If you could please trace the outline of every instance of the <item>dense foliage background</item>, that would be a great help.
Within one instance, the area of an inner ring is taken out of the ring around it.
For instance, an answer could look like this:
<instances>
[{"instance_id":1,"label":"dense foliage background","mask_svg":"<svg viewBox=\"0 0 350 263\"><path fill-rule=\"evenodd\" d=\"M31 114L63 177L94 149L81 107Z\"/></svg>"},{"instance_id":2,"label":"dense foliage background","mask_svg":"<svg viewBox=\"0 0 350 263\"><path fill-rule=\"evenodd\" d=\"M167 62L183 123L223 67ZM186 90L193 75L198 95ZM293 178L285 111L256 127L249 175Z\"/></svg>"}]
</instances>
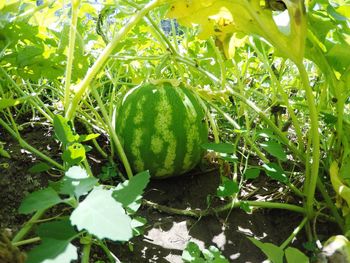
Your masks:
<instances>
[{"instance_id":1,"label":"dense foliage background","mask_svg":"<svg viewBox=\"0 0 350 263\"><path fill-rule=\"evenodd\" d=\"M134 177L114 127L115 116L125 93L137 85L155 80L167 79L178 80L186 84L204 101L210 130L210 143L202 145L208 152L205 157L207 164L219 166L221 183L217 191L217 198L223 202L220 206L199 211L193 210L181 211L157 206L144 200L143 204L170 212L200 217L211 213L239 207L247 212L256 207L287 209L303 215L299 226L283 244L278 246L251 239L272 262L282 262L284 257L290 262L313 260L327 245L319 245L329 239L343 244L344 258L350 258L349 230L350 180L349 170L350 92L350 2L346 0L293 0L189 1L185 0L169 1L120 1L8 0L0 4L0 135L9 134L17 140L21 146L39 159L32 171L48 176L58 173L62 179L28 195L19 209L20 213L34 215L12 239L14 247L43 240L41 244L29 253L28 262L40 262L47 258L53 258L53 262L68 262L78 257L75 239L79 238L82 251L81 262L88 262L92 243L106 252L111 262L116 262L103 240L123 242L143 232L137 230L146 222L135 214L142 201L141 196L150 178L146 171ZM46 125L53 128L55 139L62 153L61 159L40 151L20 135L27 122L34 126ZM222 262L214 259L225 260L216 249L210 248L203 255L195 244L191 243L183 255L186 262ZM41 226L37 233L26 239L36 221L54 206L63 204L72 208L65 215ZM271 182L278 184L269 198L261 200L245 187L259 178L267 178L267 188ZM94 149L106 163L104 177L94 177L86 153ZM319 240L314 225L319 220L327 220L338 227L337 236ZM288 245L301 230L305 229L306 237L313 248L303 253ZM0 136L0 155L4 158L12 158L6 142ZM58 236L49 229L65 231L64 237ZM0 164L2 174L6 172L5 161ZM54 244L57 248L53 252L45 249ZM115 179L116 174L127 180ZM114 219L104 224L106 218Z\"/></svg>"}]
</instances>

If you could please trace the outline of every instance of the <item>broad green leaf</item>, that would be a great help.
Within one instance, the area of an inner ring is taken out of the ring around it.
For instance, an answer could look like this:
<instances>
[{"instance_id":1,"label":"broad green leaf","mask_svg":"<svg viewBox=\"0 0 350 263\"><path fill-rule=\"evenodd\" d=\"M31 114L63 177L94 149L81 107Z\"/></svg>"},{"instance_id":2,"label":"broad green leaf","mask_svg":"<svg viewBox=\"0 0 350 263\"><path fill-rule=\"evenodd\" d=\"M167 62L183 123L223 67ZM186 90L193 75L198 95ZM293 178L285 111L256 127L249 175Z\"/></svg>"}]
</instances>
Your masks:
<instances>
[{"instance_id":1,"label":"broad green leaf","mask_svg":"<svg viewBox=\"0 0 350 263\"><path fill-rule=\"evenodd\" d=\"M134 176L127 181L123 183L118 185L117 189L113 192L113 197L119 202L126 208L139 199L148 183L150 179L150 175L148 171L144 171Z\"/></svg>"},{"instance_id":2,"label":"broad green leaf","mask_svg":"<svg viewBox=\"0 0 350 263\"><path fill-rule=\"evenodd\" d=\"M78 259L77 248L68 241L66 240L60 240L47 238L41 241L43 242L38 246L36 247L28 253L28 258L26 263L57 263L70 262Z\"/></svg>"},{"instance_id":3,"label":"broad green leaf","mask_svg":"<svg viewBox=\"0 0 350 263\"><path fill-rule=\"evenodd\" d=\"M79 180L80 179L85 179L89 177L86 171L86 170L79 166L72 166L74 167L70 167L67 172L66 170L65 176L71 179Z\"/></svg>"},{"instance_id":4,"label":"broad green leaf","mask_svg":"<svg viewBox=\"0 0 350 263\"><path fill-rule=\"evenodd\" d=\"M31 193L23 200L19 208L19 213L27 214L40 210L46 209L51 207L57 204L62 202L62 200L54 189L50 187Z\"/></svg>"},{"instance_id":5,"label":"broad green leaf","mask_svg":"<svg viewBox=\"0 0 350 263\"><path fill-rule=\"evenodd\" d=\"M72 145L68 146L66 150L64 151L62 155L62 159L66 162L71 165L75 165L83 161L86 157L86 153L84 145L83 145L79 143L73 143Z\"/></svg>"},{"instance_id":6,"label":"broad green leaf","mask_svg":"<svg viewBox=\"0 0 350 263\"><path fill-rule=\"evenodd\" d=\"M252 169L247 169L244 174L244 178L248 180L249 179L255 179L259 176L260 172L260 169L254 168L250 168Z\"/></svg>"},{"instance_id":7,"label":"broad green leaf","mask_svg":"<svg viewBox=\"0 0 350 263\"><path fill-rule=\"evenodd\" d=\"M78 143L79 142L85 142L96 138L100 136L100 134L90 134L86 135L79 135Z\"/></svg>"},{"instance_id":8,"label":"broad green leaf","mask_svg":"<svg viewBox=\"0 0 350 263\"><path fill-rule=\"evenodd\" d=\"M79 137L78 135L74 135L72 129L69 125L68 122L63 116L59 115L55 115L54 118L54 127L55 133L60 142L61 142L65 145L67 145L69 143L75 142Z\"/></svg>"},{"instance_id":9,"label":"broad green leaf","mask_svg":"<svg viewBox=\"0 0 350 263\"><path fill-rule=\"evenodd\" d=\"M295 248L291 247L289 247L285 250L285 254L287 261L287 263L296 263L294 262L301 263L309 263L309 258L303 253L299 250Z\"/></svg>"},{"instance_id":10,"label":"broad green leaf","mask_svg":"<svg viewBox=\"0 0 350 263\"><path fill-rule=\"evenodd\" d=\"M78 200L80 196L86 195L98 182L98 179L91 177L85 179L81 179L77 180L69 178L65 176L63 179L57 182L51 182L50 185L54 189L61 194L72 196L74 195Z\"/></svg>"},{"instance_id":11,"label":"broad green leaf","mask_svg":"<svg viewBox=\"0 0 350 263\"><path fill-rule=\"evenodd\" d=\"M41 61L41 56L44 51L44 48L40 46L33 46L27 45L29 46L26 46L18 53L16 62L18 63L20 67L23 67L37 63L40 59Z\"/></svg>"},{"instance_id":12,"label":"broad green leaf","mask_svg":"<svg viewBox=\"0 0 350 263\"><path fill-rule=\"evenodd\" d=\"M2 98L4 99L0 99L0 110L10 107L15 106L21 103L21 100L17 99L8 99Z\"/></svg>"},{"instance_id":13,"label":"broad green leaf","mask_svg":"<svg viewBox=\"0 0 350 263\"><path fill-rule=\"evenodd\" d=\"M211 150L218 153L224 153L231 154L235 152L235 148L234 145L227 143L206 143L202 145L203 148L207 150Z\"/></svg>"},{"instance_id":14,"label":"broad green leaf","mask_svg":"<svg viewBox=\"0 0 350 263\"><path fill-rule=\"evenodd\" d=\"M328 59L327 60L332 66L335 70L342 73L348 69L350 65L350 56L349 52L350 48L350 45L346 43L337 43L336 45L332 42L328 42L325 44L329 44L327 46L328 53L324 56Z\"/></svg>"},{"instance_id":15,"label":"broad green leaf","mask_svg":"<svg viewBox=\"0 0 350 263\"><path fill-rule=\"evenodd\" d=\"M273 179L274 179L282 183L288 183L289 180L284 171L278 164L274 163L267 163L269 164L264 164L262 167L264 168L267 175Z\"/></svg>"},{"instance_id":16,"label":"broad green leaf","mask_svg":"<svg viewBox=\"0 0 350 263\"><path fill-rule=\"evenodd\" d=\"M218 154L220 158L221 159L226 161L229 162L233 163L238 161L238 157L234 154L222 153L218 153Z\"/></svg>"},{"instance_id":17,"label":"broad green leaf","mask_svg":"<svg viewBox=\"0 0 350 263\"><path fill-rule=\"evenodd\" d=\"M222 177L222 183L218 186L217 191L217 196L222 197L227 197L231 196L236 193L238 193L239 189L237 182L234 181L226 177Z\"/></svg>"},{"instance_id":18,"label":"broad green leaf","mask_svg":"<svg viewBox=\"0 0 350 263\"><path fill-rule=\"evenodd\" d=\"M272 261L272 263L283 263L284 251L279 247L271 243L264 243L260 241L250 237L247 238L255 245L260 248L263 253L268 257L268 259Z\"/></svg>"},{"instance_id":19,"label":"broad green leaf","mask_svg":"<svg viewBox=\"0 0 350 263\"><path fill-rule=\"evenodd\" d=\"M52 168L51 167L51 166L46 163L42 162L38 163L31 167L28 171L31 173L38 173L47 171Z\"/></svg>"},{"instance_id":20,"label":"broad green leaf","mask_svg":"<svg viewBox=\"0 0 350 263\"><path fill-rule=\"evenodd\" d=\"M281 144L278 143L274 141L269 140L271 141L267 141L259 144L268 152L268 153L282 161L286 161L287 160L287 156L282 147Z\"/></svg>"},{"instance_id":21,"label":"broad green leaf","mask_svg":"<svg viewBox=\"0 0 350 263\"><path fill-rule=\"evenodd\" d=\"M67 240L71 240L77 233L74 229L68 217L63 219L45 223L41 224L36 231L38 235L39 235L41 239L46 239Z\"/></svg>"},{"instance_id":22,"label":"broad green leaf","mask_svg":"<svg viewBox=\"0 0 350 263\"><path fill-rule=\"evenodd\" d=\"M102 189L104 188L100 186L94 188L84 200L78 206L72 213L70 217L72 224L76 226L79 231L86 230L91 234L94 235L100 239L106 238L115 241L128 241L132 236L131 218L127 215L121 204L112 197L113 190Z\"/></svg>"}]
</instances>

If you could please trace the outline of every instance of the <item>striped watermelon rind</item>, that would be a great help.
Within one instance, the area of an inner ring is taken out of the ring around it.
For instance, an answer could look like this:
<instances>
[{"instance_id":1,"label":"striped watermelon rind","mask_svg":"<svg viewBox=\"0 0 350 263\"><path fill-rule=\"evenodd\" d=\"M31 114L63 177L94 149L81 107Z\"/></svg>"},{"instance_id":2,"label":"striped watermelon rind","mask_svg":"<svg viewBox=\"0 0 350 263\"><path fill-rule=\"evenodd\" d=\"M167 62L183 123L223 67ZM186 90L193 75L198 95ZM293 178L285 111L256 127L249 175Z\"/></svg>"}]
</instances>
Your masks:
<instances>
[{"instance_id":1,"label":"striped watermelon rind","mask_svg":"<svg viewBox=\"0 0 350 263\"><path fill-rule=\"evenodd\" d=\"M126 155L134 172L140 172L148 169L153 177L162 178L182 174L187 172L194 168L200 161L205 150L200 146L208 141L208 127L205 118L205 111L203 104L198 96L183 84L176 86L171 82L164 81L157 84L151 83L143 84L132 89L126 94L117 112L116 123L116 132L120 138Z\"/></svg>"}]
</instances>

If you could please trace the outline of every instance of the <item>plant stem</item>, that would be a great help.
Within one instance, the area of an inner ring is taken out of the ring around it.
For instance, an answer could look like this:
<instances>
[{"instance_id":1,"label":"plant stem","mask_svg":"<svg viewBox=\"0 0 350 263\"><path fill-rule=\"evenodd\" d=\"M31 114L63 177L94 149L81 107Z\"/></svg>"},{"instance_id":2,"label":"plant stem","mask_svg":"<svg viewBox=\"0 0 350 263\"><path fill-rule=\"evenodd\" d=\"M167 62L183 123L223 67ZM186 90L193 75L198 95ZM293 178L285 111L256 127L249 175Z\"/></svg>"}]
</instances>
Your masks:
<instances>
[{"instance_id":1,"label":"plant stem","mask_svg":"<svg viewBox=\"0 0 350 263\"><path fill-rule=\"evenodd\" d=\"M305 225L308 220L307 216L306 218L305 216L304 218L301 222L294 230L290 236L281 244L280 248L284 250L292 241Z\"/></svg>"},{"instance_id":2,"label":"plant stem","mask_svg":"<svg viewBox=\"0 0 350 263\"><path fill-rule=\"evenodd\" d=\"M89 263L91 247L92 245L92 239L91 235L90 235L86 237L86 240L89 240L89 242L85 243L83 247L82 257L81 259L81 263Z\"/></svg>"},{"instance_id":3,"label":"plant stem","mask_svg":"<svg viewBox=\"0 0 350 263\"><path fill-rule=\"evenodd\" d=\"M36 237L32 238L24 240L18 242L12 243L12 245L17 247L20 246L34 243L39 241L42 239L39 237Z\"/></svg>"},{"instance_id":4,"label":"plant stem","mask_svg":"<svg viewBox=\"0 0 350 263\"><path fill-rule=\"evenodd\" d=\"M224 61L222 55L216 45L213 39L214 38L209 38L209 40L208 40L214 51L216 56L217 61L220 67L221 90L222 88L223 90L226 84L226 67L224 63Z\"/></svg>"},{"instance_id":5,"label":"plant stem","mask_svg":"<svg viewBox=\"0 0 350 263\"><path fill-rule=\"evenodd\" d=\"M15 243L17 243L23 239L29 232L32 228L32 227L39 218L44 214L46 210L44 209L45 210L40 210L35 213L30 220L26 222L26 223L15 236L12 241L13 245Z\"/></svg>"},{"instance_id":6,"label":"plant stem","mask_svg":"<svg viewBox=\"0 0 350 263\"><path fill-rule=\"evenodd\" d=\"M106 159L108 158L108 154L104 151L98 143L96 139L92 139L92 141L96 149L101 155L102 157ZM83 124L87 130L89 134L90 133L94 133L93 132L91 128L88 123L84 121Z\"/></svg>"},{"instance_id":7,"label":"plant stem","mask_svg":"<svg viewBox=\"0 0 350 263\"><path fill-rule=\"evenodd\" d=\"M69 40L67 58L65 82L64 93L64 107L66 111L69 104L70 93L71 79L74 54L76 35L79 8L80 0L72 0L71 3L71 12L72 14L70 27L69 34Z\"/></svg>"},{"instance_id":8,"label":"plant stem","mask_svg":"<svg viewBox=\"0 0 350 263\"><path fill-rule=\"evenodd\" d=\"M254 151L260 158L263 162L268 163L269 163L269 161L266 157L260 150L253 141L249 138L247 134L243 133L242 134L242 135L247 142ZM231 117L217 106L214 104L208 101L207 102L211 107L215 108L219 113L223 115L226 119L235 129L240 130L241 128Z\"/></svg>"},{"instance_id":9,"label":"plant stem","mask_svg":"<svg viewBox=\"0 0 350 263\"><path fill-rule=\"evenodd\" d=\"M285 135L273 122L260 108L251 101L246 98L239 93L232 89L230 89L229 92L236 97L237 97L256 112L259 116L273 131L289 149L297 156L300 160L305 161L305 157L303 153L291 142L290 141Z\"/></svg>"},{"instance_id":10,"label":"plant stem","mask_svg":"<svg viewBox=\"0 0 350 263\"><path fill-rule=\"evenodd\" d=\"M100 70L101 70L104 65L117 45L123 37L127 35L127 34L148 12L154 8L159 4L159 0L153 0L144 6L144 8L131 17L127 24L122 28L119 31L114 37L111 42L107 45L98 58L91 68L90 67L87 73L84 78L79 84L77 88L77 91L70 104L66 112L66 117L69 121L72 119L77 107L92 81Z\"/></svg>"},{"instance_id":11,"label":"plant stem","mask_svg":"<svg viewBox=\"0 0 350 263\"><path fill-rule=\"evenodd\" d=\"M262 45L263 49L265 52L260 52L259 50L254 43L251 43L255 51L264 63L265 67L268 71L272 81L272 85L276 85L277 89L277 90L281 96L283 101L285 104L288 110L288 112L292 120L293 125L295 129L296 134L298 143L299 144L299 148L303 146L304 145L303 140L302 132L296 116L295 115L292 106L290 105L288 96L282 87L280 82L277 78L269 64L269 60L266 54L268 54L267 53Z\"/></svg>"},{"instance_id":12,"label":"plant stem","mask_svg":"<svg viewBox=\"0 0 350 263\"><path fill-rule=\"evenodd\" d=\"M214 208L209 208L204 210L194 209L186 209L186 210L168 207L163 205L160 205L150 201L144 199L143 204L166 213L188 216L196 217L196 218L214 214L229 210L233 208L239 207L243 202L250 206L255 207L275 209L282 209L296 212L300 213L305 214L305 209L299 206L288 204L278 203L263 201L238 201L230 202L222 206Z\"/></svg>"},{"instance_id":13,"label":"plant stem","mask_svg":"<svg viewBox=\"0 0 350 263\"><path fill-rule=\"evenodd\" d=\"M109 260L109 262L113 262L120 263L120 261L109 249L105 243L101 240L98 240L94 242L101 247L106 254Z\"/></svg>"},{"instance_id":14,"label":"plant stem","mask_svg":"<svg viewBox=\"0 0 350 263\"><path fill-rule=\"evenodd\" d=\"M5 75L8 80L14 87L18 93L27 98L31 105L32 105L44 116L52 123L53 119L53 115L54 116L51 111L49 111L45 104L39 99L37 97L38 94L35 94L35 96L26 94L17 84L7 73L2 67L0 67L0 71ZM29 82L27 84L31 90L31 93L34 93ZM42 109L44 109L48 112L46 112Z\"/></svg>"},{"instance_id":15,"label":"plant stem","mask_svg":"<svg viewBox=\"0 0 350 263\"><path fill-rule=\"evenodd\" d=\"M305 89L306 97L308 103L310 119L310 133L312 144L312 151L310 161L312 162L310 172L305 175L310 178L307 180L308 184L305 187L304 191L306 195L306 210L308 218L311 219L313 216L313 208L315 191L318 177L320 157L320 141L318 129L318 115L314 97L312 89L310 86L308 75L304 66L301 62L296 64L300 73L301 78L304 89Z\"/></svg>"},{"instance_id":16,"label":"plant stem","mask_svg":"<svg viewBox=\"0 0 350 263\"><path fill-rule=\"evenodd\" d=\"M64 170L64 167L60 164L55 161L49 157L33 147L20 137L20 135L15 132L15 131L11 129L9 125L7 124L0 118L0 126L2 126L19 142L20 146L21 146L26 149L32 153L36 154L38 156L42 159L51 164L57 168L61 170Z\"/></svg>"},{"instance_id":17,"label":"plant stem","mask_svg":"<svg viewBox=\"0 0 350 263\"><path fill-rule=\"evenodd\" d=\"M344 232L344 221L340 214L339 213L337 208L334 203L329 196L325 187L321 180L322 179L318 177L317 182L317 187L320 192L322 195L327 205L336 221L342 231Z\"/></svg>"},{"instance_id":18,"label":"plant stem","mask_svg":"<svg viewBox=\"0 0 350 263\"><path fill-rule=\"evenodd\" d=\"M110 118L108 115L103 103L96 89L92 89L92 94L95 98L99 106L108 129L109 134L111 137L117 149L120 158L123 164L129 179L134 176L130 166L129 162L125 153L122 145L111 123Z\"/></svg>"},{"instance_id":19,"label":"plant stem","mask_svg":"<svg viewBox=\"0 0 350 263\"><path fill-rule=\"evenodd\" d=\"M35 7L30 9L23 13L16 16L11 19L11 22L15 22L26 18L43 9L49 6L55 2L53 1L45 1L42 5L38 6Z\"/></svg>"}]
</instances>

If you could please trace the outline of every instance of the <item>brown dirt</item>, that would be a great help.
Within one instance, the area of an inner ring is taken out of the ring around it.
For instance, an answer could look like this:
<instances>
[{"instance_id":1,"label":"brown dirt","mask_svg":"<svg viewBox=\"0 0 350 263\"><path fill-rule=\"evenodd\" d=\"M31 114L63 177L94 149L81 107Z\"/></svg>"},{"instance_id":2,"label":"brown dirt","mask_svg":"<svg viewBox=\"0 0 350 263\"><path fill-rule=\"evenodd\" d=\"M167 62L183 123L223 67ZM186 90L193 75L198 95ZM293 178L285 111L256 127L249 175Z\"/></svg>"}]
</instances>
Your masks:
<instances>
[{"instance_id":1,"label":"brown dirt","mask_svg":"<svg viewBox=\"0 0 350 263\"><path fill-rule=\"evenodd\" d=\"M145 234L131 240L133 247L132 252L127 244L121 245L110 244L111 248L123 263L154 262L170 262L174 263L181 262L181 254L188 241L194 241L202 248L212 245L216 245L231 262L262 262L265 258L261 251L252 244L247 238L249 236L256 237L265 242L271 242L278 245L286 239L301 220L300 215L286 211L278 210L257 210L250 214L248 214L238 208L219 215L209 216L198 219L184 216L166 214L151 208L143 206L138 213L148 220ZM0 228L9 228L15 233L28 218L16 212L22 199L29 193L47 185L48 181L54 179L47 174L29 174L28 170L36 160L35 156L25 151L0 127L0 140L6 143L5 148L11 155L11 159L0 157L0 164L9 163L9 168L0 167ZM193 208L203 209L208 206L208 196L215 194L219 181L218 171L213 171L208 173L193 172L189 175L163 180L155 180L151 182L146 191L145 198L154 202L174 208ZM49 155L58 161L60 157L57 144L52 138L52 131L44 127L27 127L22 133L24 138L35 147ZM292 244L300 248L305 238L302 233ZM96 252L91 262L104 255ZM97 163L94 171L99 171L100 167Z\"/></svg>"}]
</instances>

